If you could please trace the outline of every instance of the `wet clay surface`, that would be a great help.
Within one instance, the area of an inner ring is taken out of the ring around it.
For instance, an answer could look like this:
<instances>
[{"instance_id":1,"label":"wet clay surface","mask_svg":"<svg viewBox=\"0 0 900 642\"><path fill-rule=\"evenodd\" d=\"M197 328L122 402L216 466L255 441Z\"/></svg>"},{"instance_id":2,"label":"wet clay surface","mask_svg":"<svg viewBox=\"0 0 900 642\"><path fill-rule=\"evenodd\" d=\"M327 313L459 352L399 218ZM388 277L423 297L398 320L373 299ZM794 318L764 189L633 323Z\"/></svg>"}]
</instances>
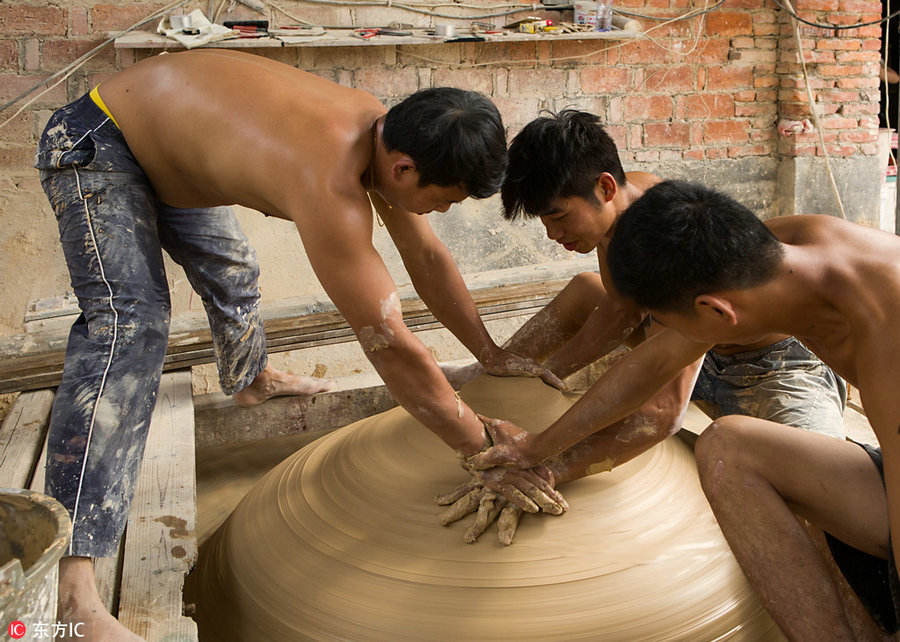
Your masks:
<instances>
[{"instance_id":1,"label":"wet clay surface","mask_svg":"<svg viewBox=\"0 0 900 642\"><path fill-rule=\"evenodd\" d=\"M583 639L598 640L777 640L781 637L752 593L722 537L700 489L692 454L679 440L671 439L625 465L562 487L572 509L562 517L524 515L511 547L485 536L473 545L462 542L469 520L442 527L433 497L467 480L451 450L399 408L340 429L292 454L255 485L224 524L201 548L199 568L190 577L189 600L197 604L201 640L513 640ZM473 408L489 416L508 418L529 430L540 430L568 408L573 400L535 379L485 377L466 385L461 395Z\"/></svg>"}]
</instances>

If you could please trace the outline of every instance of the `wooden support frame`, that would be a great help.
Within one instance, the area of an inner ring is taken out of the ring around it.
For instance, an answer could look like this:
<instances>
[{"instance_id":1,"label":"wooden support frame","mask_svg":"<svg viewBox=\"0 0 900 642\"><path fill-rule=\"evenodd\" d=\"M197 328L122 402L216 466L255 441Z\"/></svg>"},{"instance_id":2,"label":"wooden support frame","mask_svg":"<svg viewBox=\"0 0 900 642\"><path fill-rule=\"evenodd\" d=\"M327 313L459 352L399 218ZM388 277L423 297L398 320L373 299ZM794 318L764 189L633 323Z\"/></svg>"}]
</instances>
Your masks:
<instances>
[{"instance_id":1,"label":"wooden support frame","mask_svg":"<svg viewBox=\"0 0 900 642\"><path fill-rule=\"evenodd\" d=\"M486 322L518 316L531 316L545 306L568 282L571 276L578 272L596 268L596 259L576 259L548 267L504 270L482 273L469 278L467 282L482 319ZM266 330L268 352L274 353L355 340L355 335L342 316L329 301L299 297L264 305L262 311ZM60 328L49 329L0 338L0 393L40 389L56 386L61 380L68 330ZM214 358L211 335L205 315L198 313L173 319L163 371L170 371L213 362ZM442 327L410 287L400 289L405 324L413 331L431 330ZM515 280L534 279L521 282Z\"/></svg>"},{"instance_id":2,"label":"wooden support frame","mask_svg":"<svg viewBox=\"0 0 900 642\"><path fill-rule=\"evenodd\" d=\"M196 499L194 417L190 370L163 374L125 535L120 546L120 558L95 559L94 568L98 590L105 605L123 624L149 642L197 642L196 624L182 613L182 592L185 576L196 563ZM46 434L54 393L51 389L22 393L16 400L0 430L0 486L7 488L29 488L43 493Z\"/></svg>"}]
</instances>

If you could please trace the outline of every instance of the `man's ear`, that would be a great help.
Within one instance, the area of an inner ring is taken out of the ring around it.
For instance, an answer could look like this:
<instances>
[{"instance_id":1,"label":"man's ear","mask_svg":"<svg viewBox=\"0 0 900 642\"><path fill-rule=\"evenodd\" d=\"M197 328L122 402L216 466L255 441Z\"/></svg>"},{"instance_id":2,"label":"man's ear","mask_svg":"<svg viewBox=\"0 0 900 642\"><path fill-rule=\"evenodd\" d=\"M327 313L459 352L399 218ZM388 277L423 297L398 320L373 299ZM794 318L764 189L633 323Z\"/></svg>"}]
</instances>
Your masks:
<instances>
[{"instance_id":1,"label":"man's ear","mask_svg":"<svg viewBox=\"0 0 900 642\"><path fill-rule=\"evenodd\" d=\"M402 180L405 176L410 175L415 172L417 168L415 163L408 155L400 155L391 163L391 177L396 181Z\"/></svg>"},{"instance_id":2,"label":"man's ear","mask_svg":"<svg viewBox=\"0 0 900 642\"><path fill-rule=\"evenodd\" d=\"M609 202L613 200L617 193L618 189L618 184L612 175L608 172L604 172L599 175L594 191L598 199L599 199L603 202Z\"/></svg>"},{"instance_id":3,"label":"man's ear","mask_svg":"<svg viewBox=\"0 0 900 642\"><path fill-rule=\"evenodd\" d=\"M721 295L707 294L696 296L694 303L695 311L699 314L711 315L716 321L723 321L732 326L737 324L737 315L734 307L730 299Z\"/></svg>"}]
</instances>

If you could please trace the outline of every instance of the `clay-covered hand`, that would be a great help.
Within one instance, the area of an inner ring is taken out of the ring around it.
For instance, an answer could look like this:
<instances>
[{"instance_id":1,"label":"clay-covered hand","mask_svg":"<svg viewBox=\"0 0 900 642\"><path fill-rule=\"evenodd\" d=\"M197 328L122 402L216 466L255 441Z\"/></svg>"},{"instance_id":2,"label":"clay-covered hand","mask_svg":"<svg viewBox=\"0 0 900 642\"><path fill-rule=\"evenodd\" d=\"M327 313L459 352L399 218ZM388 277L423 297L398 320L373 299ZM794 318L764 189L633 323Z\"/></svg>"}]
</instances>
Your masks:
<instances>
[{"instance_id":1,"label":"clay-covered hand","mask_svg":"<svg viewBox=\"0 0 900 642\"><path fill-rule=\"evenodd\" d=\"M511 544L523 509L522 496L531 504L527 512L537 512L538 507L548 513L558 515L568 509L568 505L560 493L553 488L553 475L545 466L529 471L518 471L506 469L496 469L488 472L488 477L479 472L473 479L450 492L434 498L439 505L451 505L440 517L442 525L448 525L475 511L475 519L463 537L465 542L472 543L496 520L498 528L498 540L505 545ZM502 494L490 486L505 490ZM511 488L515 488L515 494L508 494ZM510 498L519 494L516 500Z\"/></svg>"},{"instance_id":2,"label":"clay-covered hand","mask_svg":"<svg viewBox=\"0 0 900 642\"><path fill-rule=\"evenodd\" d=\"M491 444L478 452L463 458L462 463L463 467L471 472L478 470L485 470L496 466L525 469L532 468L542 462L534 461L530 453L529 447L534 436L520 428L511 422L505 420L489 418L478 414Z\"/></svg>"},{"instance_id":3,"label":"clay-covered hand","mask_svg":"<svg viewBox=\"0 0 900 642\"><path fill-rule=\"evenodd\" d=\"M563 381L547 368L530 358L521 356L503 349L500 349L483 358L480 362L488 374L499 376L523 376L538 377L551 386L559 390L566 390L566 386Z\"/></svg>"}]
</instances>

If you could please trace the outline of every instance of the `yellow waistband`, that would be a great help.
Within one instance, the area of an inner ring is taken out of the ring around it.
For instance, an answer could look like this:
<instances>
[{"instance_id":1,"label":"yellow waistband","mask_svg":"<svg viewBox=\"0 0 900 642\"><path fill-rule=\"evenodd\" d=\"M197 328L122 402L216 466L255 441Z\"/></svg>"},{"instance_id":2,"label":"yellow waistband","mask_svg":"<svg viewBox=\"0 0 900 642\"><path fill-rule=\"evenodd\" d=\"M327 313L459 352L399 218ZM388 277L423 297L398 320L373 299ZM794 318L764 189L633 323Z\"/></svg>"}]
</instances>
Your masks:
<instances>
[{"instance_id":1,"label":"yellow waistband","mask_svg":"<svg viewBox=\"0 0 900 642\"><path fill-rule=\"evenodd\" d=\"M95 104L111 119L114 124L118 127L118 124L113 116L105 104L100 96L99 91L99 84L91 90L89 95Z\"/></svg>"}]
</instances>

